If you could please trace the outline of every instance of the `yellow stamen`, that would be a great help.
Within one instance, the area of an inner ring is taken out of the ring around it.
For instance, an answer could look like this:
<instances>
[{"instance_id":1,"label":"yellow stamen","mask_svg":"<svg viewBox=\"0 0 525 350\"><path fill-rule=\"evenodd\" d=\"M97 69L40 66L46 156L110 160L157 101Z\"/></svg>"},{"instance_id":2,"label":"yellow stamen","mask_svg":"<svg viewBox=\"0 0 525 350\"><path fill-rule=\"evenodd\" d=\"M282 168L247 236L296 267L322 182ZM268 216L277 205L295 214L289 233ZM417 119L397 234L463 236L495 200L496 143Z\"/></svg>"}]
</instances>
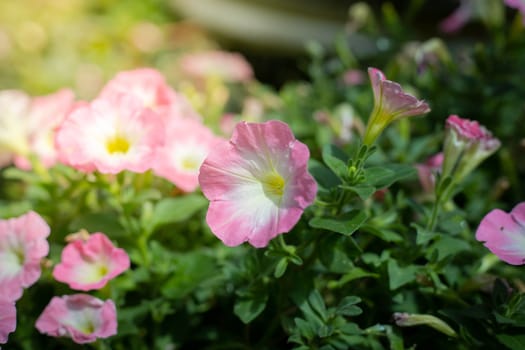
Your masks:
<instances>
[{"instance_id":1,"label":"yellow stamen","mask_svg":"<svg viewBox=\"0 0 525 350\"><path fill-rule=\"evenodd\" d=\"M284 193L285 181L281 175L274 171L274 172L268 174L262 179L263 189L266 194L271 196L275 196L282 197L283 193Z\"/></svg>"},{"instance_id":2,"label":"yellow stamen","mask_svg":"<svg viewBox=\"0 0 525 350\"><path fill-rule=\"evenodd\" d=\"M124 137L120 135L116 135L106 141L106 147L107 151L111 154L118 153L125 153L129 150L130 146L130 144L128 140Z\"/></svg>"}]
</instances>

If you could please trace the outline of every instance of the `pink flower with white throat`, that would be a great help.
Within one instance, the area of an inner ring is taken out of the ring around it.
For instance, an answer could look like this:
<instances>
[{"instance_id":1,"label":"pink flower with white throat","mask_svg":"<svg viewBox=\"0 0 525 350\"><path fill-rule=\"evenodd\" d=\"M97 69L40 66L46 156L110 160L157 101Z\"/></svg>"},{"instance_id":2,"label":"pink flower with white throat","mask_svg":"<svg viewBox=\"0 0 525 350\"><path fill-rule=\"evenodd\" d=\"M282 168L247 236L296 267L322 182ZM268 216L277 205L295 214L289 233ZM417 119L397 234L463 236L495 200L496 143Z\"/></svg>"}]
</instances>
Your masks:
<instances>
[{"instance_id":1,"label":"pink flower with white throat","mask_svg":"<svg viewBox=\"0 0 525 350\"><path fill-rule=\"evenodd\" d=\"M158 150L154 173L169 180L182 190L186 192L191 192L197 189L198 183L199 168L210 151L221 139L214 135L213 132L200 122L194 119L184 118L179 118L170 121L166 128L166 141L164 146Z\"/></svg>"},{"instance_id":2,"label":"pink flower with white throat","mask_svg":"<svg viewBox=\"0 0 525 350\"><path fill-rule=\"evenodd\" d=\"M117 334L117 317L115 304L110 300L104 301L86 294L75 294L58 297L53 297L42 313L36 321L36 327L39 332L55 337L70 337L76 343L81 344L94 342L99 338L107 338Z\"/></svg>"},{"instance_id":3,"label":"pink flower with white throat","mask_svg":"<svg viewBox=\"0 0 525 350\"><path fill-rule=\"evenodd\" d=\"M525 264L525 201L515 206L509 214L499 209L495 209L490 212L482 219L476 232L476 239L484 243L486 247L503 261L513 265L521 265Z\"/></svg>"},{"instance_id":4,"label":"pink flower with white throat","mask_svg":"<svg viewBox=\"0 0 525 350\"><path fill-rule=\"evenodd\" d=\"M16 307L14 302L11 302L0 300L0 344L5 344L8 339L8 335L16 330Z\"/></svg>"},{"instance_id":5,"label":"pink flower with white throat","mask_svg":"<svg viewBox=\"0 0 525 350\"><path fill-rule=\"evenodd\" d=\"M274 120L263 123L252 123L242 122L237 125L229 142L219 143L209 154L200 169L199 182L204 194L210 201L206 219L213 233L228 246L234 246L247 242L256 247L265 247L268 242L279 234L290 231L297 223L306 207L314 201L317 190L317 184L307 170L309 151L306 145L296 140L287 124Z\"/></svg>"},{"instance_id":6,"label":"pink flower with white throat","mask_svg":"<svg viewBox=\"0 0 525 350\"><path fill-rule=\"evenodd\" d=\"M95 233L88 236L86 240L80 239L76 239L71 242L63 249L60 263L56 265L53 271L53 277L60 282L67 283L71 289L86 291L103 288L107 282L130 268L130 261L126 252L120 248L116 248L104 233Z\"/></svg>"},{"instance_id":7,"label":"pink flower with white throat","mask_svg":"<svg viewBox=\"0 0 525 350\"><path fill-rule=\"evenodd\" d=\"M146 108L136 99L128 95L116 95L110 98L97 99L89 104L80 104L68 115L58 130L56 136L56 142L61 161L81 171L90 171L97 170L102 173L116 174L124 170L140 173L150 169L153 165L156 150L164 143L164 128L163 121L151 110Z\"/></svg>"},{"instance_id":8,"label":"pink flower with white throat","mask_svg":"<svg viewBox=\"0 0 525 350\"><path fill-rule=\"evenodd\" d=\"M22 296L23 288L27 288L33 284L40 278L41 272L41 259L48 255L49 247L47 238L50 233L50 229L47 223L36 213L31 211L21 216L5 220L0 220L0 300L9 301L16 301Z\"/></svg>"},{"instance_id":9,"label":"pink flower with white throat","mask_svg":"<svg viewBox=\"0 0 525 350\"><path fill-rule=\"evenodd\" d=\"M419 100L414 96L403 91L402 87L397 83L386 79L385 75L378 69L369 67L368 72L373 90L374 100L374 107L369 119L364 138L365 145L372 145L376 139L381 133L391 122L407 117L425 114L431 110L428 105L424 100Z\"/></svg>"}]
</instances>

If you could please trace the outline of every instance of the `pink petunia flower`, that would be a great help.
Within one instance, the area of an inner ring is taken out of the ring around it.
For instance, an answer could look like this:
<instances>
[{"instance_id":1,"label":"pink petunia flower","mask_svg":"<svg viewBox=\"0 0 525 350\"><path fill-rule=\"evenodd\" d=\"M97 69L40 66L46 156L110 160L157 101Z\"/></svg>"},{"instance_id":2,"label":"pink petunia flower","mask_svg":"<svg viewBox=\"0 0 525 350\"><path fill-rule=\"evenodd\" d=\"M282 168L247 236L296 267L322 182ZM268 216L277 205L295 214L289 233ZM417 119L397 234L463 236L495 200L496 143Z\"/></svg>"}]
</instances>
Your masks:
<instances>
[{"instance_id":1,"label":"pink petunia flower","mask_svg":"<svg viewBox=\"0 0 525 350\"><path fill-rule=\"evenodd\" d=\"M442 152L440 152L428 158L424 163L420 164L416 164L416 168L418 173L419 180L424 192L429 193L433 192L435 184L436 177L436 173L440 171L442 166L444 156Z\"/></svg>"},{"instance_id":2,"label":"pink petunia flower","mask_svg":"<svg viewBox=\"0 0 525 350\"><path fill-rule=\"evenodd\" d=\"M523 0L505 0L504 3L509 7L517 9L521 14L522 18L522 22L524 26L525 24L525 1Z\"/></svg>"},{"instance_id":3,"label":"pink petunia flower","mask_svg":"<svg viewBox=\"0 0 525 350\"><path fill-rule=\"evenodd\" d=\"M130 261L126 252L120 248L116 248L104 233L94 233L88 237L86 241L80 239L76 239L71 242L63 249L60 263L56 265L53 271L53 277L60 282L67 283L72 289L86 291L103 288L108 281L130 268Z\"/></svg>"},{"instance_id":4,"label":"pink petunia flower","mask_svg":"<svg viewBox=\"0 0 525 350\"><path fill-rule=\"evenodd\" d=\"M307 170L309 151L306 145L296 140L291 130L285 123L276 120L263 123L252 123L242 122L237 125L229 142L219 143L209 154L200 169L199 182L204 194L210 201L206 219L213 233L228 246L235 246L247 241L255 247L263 247L278 234L290 231L297 223L305 208L311 204L315 198L317 190L316 182Z\"/></svg>"},{"instance_id":5,"label":"pink petunia flower","mask_svg":"<svg viewBox=\"0 0 525 350\"><path fill-rule=\"evenodd\" d=\"M458 31L466 25L474 16L475 9L476 3L471 0L461 0L460 6L456 8L453 12L439 23L439 28L442 32L447 33L454 33Z\"/></svg>"},{"instance_id":6,"label":"pink petunia flower","mask_svg":"<svg viewBox=\"0 0 525 350\"><path fill-rule=\"evenodd\" d=\"M7 165L12 161L14 155L28 155L29 151L28 136L29 132L26 120L29 113L31 98L25 92L17 90L2 90L0 94L0 167Z\"/></svg>"},{"instance_id":7,"label":"pink petunia flower","mask_svg":"<svg viewBox=\"0 0 525 350\"><path fill-rule=\"evenodd\" d=\"M115 95L107 98L97 99L90 104L80 104L68 115L58 130L56 136L56 143L61 161L79 170L87 172L97 170L102 173L108 173L115 174L125 170L141 173L153 167L156 149L164 143L164 128L163 121L152 111L146 108L136 99L128 95Z\"/></svg>"},{"instance_id":8,"label":"pink petunia flower","mask_svg":"<svg viewBox=\"0 0 525 350\"><path fill-rule=\"evenodd\" d=\"M53 166L57 161L57 156L54 141L54 137L56 129L73 106L74 98L74 93L68 89L63 89L55 93L49 95L36 97L31 100L31 104L25 122L27 125L29 152L35 155L41 163L47 168ZM16 167L27 170L31 168L31 163L28 158L28 154L17 154L14 160Z\"/></svg>"},{"instance_id":9,"label":"pink petunia flower","mask_svg":"<svg viewBox=\"0 0 525 350\"><path fill-rule=\"evenodd\" d=\"M190 117L196 119L202 119L188 102L183 95L179 94L168 85L160 72L151 68L140 68L133 70L120 72L111 80L106 84L99 95L99 98L110 98L116 95L128 94L139 100L144 107L152 109L163 118L167 118L174 114L180 117Z\"/></svg>"},{"instance_id":10,"label":"pink petunia flower","mask_svg":"<svg viewBox=\"0 0 525 350\"><path fill-rule=\"evenodd\" d=\"M207 51L187 54L181 58L180 64L181 68L185 74L197 80L204 80L208 78L213 77L229 82L239 82L248 81L253 78L253 71L251 66L241 54L221 51Z\"/></svg>"},{"instance_id":11,"label":"pink petunia flower","mask_svg":"<svg viewBox=\"0 0 525 350\"><path fill-rule=\"evenodd\" d=\"M166 128L166 142L164 146L159 149L154 170L156 174L169 180L185 192L192 192L199 186L198 179L199 169L211 149L222 139L215 136L210 129L205 126L199 121L187 118L181 119L171 121Z\"/></svg>"},{"instance_id":12,"label":"pink petunia flower","mask_svg":"<svg viewBox=\"0 0 525 350\"><path fill-rule=\"evenodd\" d=\"M495 209L490 212L482 219L476 232L476 239L484 243L486 247L503 261L513 265L521 265L525 264L525 201L514 207L509 214L499 209Z\"/></svg>"},{"instance_id":13,"label":"pink petunia flower","mask_svg":"<svg viewBox=\"0 0 525 350\"><path fill-rule=\"evenodd\" d=\"M369 67L368 71L373 90L374 100L374 107L370 116L365 133L364 142L367 145L372 145L383 130L392 122L407 117L428 113L430 109L427 103L407 93L405 93L399 84L386 79L385 75L378 69Z\"/></svg>"},{"instance_id":14,"label":"pink petunia flower","mask_svg":"<svg viewBox=\"0 0 525 350\"><path fill-rule=\"evenodd\" d=\"M446 122L446 131L444 145L444 155L442 176L444 178L451 175L457 184L485 159L495 152L500 146L500 141L492 136L490 132L476 121L461 118L456 115L450 115Z\"/></svg>"},{"instance_id":15,"label":"pink petunia flower","mask_svg":"<svg viewBox=\"0 0 525 350\"><path fill-rule=\"evenodd\" d=\"M49 249L47 238L50 232L49 225L36 213L31 211L21 216L5 220L0 220L0 268L0 300L9 301L16 301L22 296L23 288L27 288L36 282L39 278L41 274L41 268L40 264L43 257L47 256Z\"/></svg>"},{"instance_id":16,"label":"pink petunia flower","mask_svg":"<svg viewBox=\"0 0 525 350\"><path fill-rule=\"evenodd\" d=\"M16 330L16 307L14 302L5 301L0 299L0 344L5 344L8 339L8 335Z\"/></svg>"},{"instance_id":17,"label":"pink petunia flower","mask_svg":"<svg viewBox=\"0 0 525 350\"><path fill-rule=\"evenodd\" d=\"M93 342L100 338L107 338L117 333L117 328L116 307L112 300L103 301L99 299L86 294L76 294L59 297L53 297L42 313L36 321L36 327L39 332L55 337L70 337L76 343L81 344Z\"/></svg>"}]
</instances>

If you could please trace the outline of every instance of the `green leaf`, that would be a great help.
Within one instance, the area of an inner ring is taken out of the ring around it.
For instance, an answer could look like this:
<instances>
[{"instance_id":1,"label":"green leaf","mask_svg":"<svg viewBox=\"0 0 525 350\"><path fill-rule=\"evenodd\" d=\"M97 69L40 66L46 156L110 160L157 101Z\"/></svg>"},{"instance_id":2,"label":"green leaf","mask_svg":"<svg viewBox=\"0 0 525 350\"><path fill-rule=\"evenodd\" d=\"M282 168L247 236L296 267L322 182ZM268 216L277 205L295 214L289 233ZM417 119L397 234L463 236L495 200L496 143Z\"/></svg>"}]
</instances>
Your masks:
<instances>
[{"instance_id":1,"label":"green leaf","mask_svg":"<svg viewBox=\"0 0 525 350\"><path fill-rule=\"evenodd\" d=\"M357 230L365 223L368 218L366 212L359 210L355 210L345 214L339 218L327 218L317 217L310 220L309 223L311 227L323 229L343 234L348 236L352 234Z\"/></svg>"},{"instance_id":2,"label":"green leaf","mask_svg":"<svg viewBox=\"0 0 525 350\"><path fill-rule=\"evenodd\" d=\"M372 273L358 267L354 267L354 268L340 278L339 280L335 281L331 281L328 283L328 287L331 288L339 288L351 281L362 278L367 277L379 278L381 276L380 275L376 273Z\"/></svg>"},{"instance_id":3,"label":"green leaf","mask_svg":"<svg viewBox=\"0 0 525 350\"><path fill-rule=\"evenodd\" d=\"M250 295L250 297L241 297L236 300L234 307L234 314L240 318L243 323L248 324L258 316L265 309L268 297L266 293L258 293L254 295Z\"/></svg>"},{"instance_id":4,"label":"green leaf","mask_svg":"<svg viewBox=\"0 0 525 350\"><path fill-rule=\"evenodd\" d=\"M497 334L496 337L500 343L504 344L504 345L510 349L514 350L519 349L525 349L525 335L521 334Z\"/></svg>"},{"instance_id":5,"label":"green leaf","mask_svg":"<svg viewBox=\"0 0 525 350\"><path fill-rule=\"evenodd\" d=\"M363 225L362 230L372 234L377 237L387 242L401 242L403 239L403 237L395 232L390 230L380 228L370 225Z\"/></svg>"},{"instance_id":6,"label":"green leaf","mask_svg":"<svg viewBox=\"0 0 525 350\"><path fill-rule=\"evenodd\" d=\"M274 273L274 277L276 278L280 278L286 271L288 264L288 259L285 257L284 257L280 259L275 268Z\"/></svg>"},{"instance_id":7,"label":"green leaf","mask_svg":"<svg viewBox=\"0 0 525 350\"><path fill-rule=\"evenodd\" d=\"M124 236L127 235L119 221L117 216L111 213L103 212L92 212L77 217L69 224L68 228L71 232L75 232L84 229L91 233L98 232L102 232L106 234L111 238Z\"/></svg>"},{"instance_id":8,"label":"green leaf","mask_svg":"<svg viewBox=\"0 0 525 350\"><path fill-rule=\"evenodd\" d=\"M334 173L334 172L329 169L324 165L318 161L314 159L310 159L309 164L308 162L309 171L321 188L328 189L334 188L342 182Z\"/></svg>"},{"instance_id":9,"label":"green leaf","mask_svg":"<svg viewBox=\"0 0 525 350\"><path fill-rule=\"evenodd\" d=\"M388 165L376 166L367 168L364 170L366 181L369 185L375 186L377 188L383 188L388 187L395 182L407 177L414 176L416 173L416 169L412 166L401 164L386 164Z\"/></svg>"},{"instance_id":10,"label":"green leaf","mask_svg":"<svg viewBox=\"0 0 525 350\"><path fill-rule=\"evenodd\" d=\"M452 237L441 235L429 248L427 252L427 258L431 259L430 258L434 251L438 252L437 253L437 258L439 262L449 256L454 255L462 251L470 250L470 245L464 240Z\"/></svg>"},{"instance_id":11,"label":"green leaf","mask_svg":"<svg viewBox=\"0 0 525 350\"><path fill-rule=\"evenodd\" d=\"M362 309L355 305L361 302L361 298L360 298L356 296L347 296L342 299L338 305L336 309L336 313L340 315L349 316L356 316L362 313Z\"/></svg>"},{"instance_id":12,"label":"green leaf","mask_svg":"<svg viewBox=\"0 0 525 350\"><path fill-rule=\"evenodd\" d=\"M388 264L389 284L391 290L394 290L398 288L415 280L416 278L416 274L419 270L419 267L411 265L404 267L400 267L395 260L389 260Z\"/></svg>"},{"instance_id":13,"label":"green leaf","mask_svg":"<svg viewBox=\"0 0 525 350\"><path fill-rule=\"evenodd\" d=\"M360 184L359 184L352 186L341 185L340 187L347 190L351 191L357 194L362 200L366 200L376 192L377 188L364 183Z\"/></svg>"},{"instance_id":14,"label":"green leaf","mask_svg":"<svg viewBox=\"0 0 525 350\"><path fill-rule=\"evenodd\" d=\"M348 171L347 160L347 155L341 150L334 145L328 145L324 146L322 152L322 157L324 162L338 177L343 178L345 177Z\"/></svg>"},{"instance_id":15,"label":"green leaf","mask_svg":"<svg viewBox=\"0 0 525 350\"><path fill-rule=\"evenodd\" d=\"M312 308L322 320L326 320L327 318L327 310L323 299L320 293L315 289L310 293L310 294L308 298L308 303L310 304Z\"/></svg>"},{"instance_id":16,"label":"green leaf","mask_svg":"<svg viewBox=\"0 0 525 350\"><path fill-rule=\"evenodd\" d=\"M153 211L150 222L150 229L153 231L160 226L172 223L182 222L188 219L198 211L206 206L208 202L203 196L195 194L191 194L185 196L173 198L165 198L157 203Z\"/></svg>"}]
</instances>

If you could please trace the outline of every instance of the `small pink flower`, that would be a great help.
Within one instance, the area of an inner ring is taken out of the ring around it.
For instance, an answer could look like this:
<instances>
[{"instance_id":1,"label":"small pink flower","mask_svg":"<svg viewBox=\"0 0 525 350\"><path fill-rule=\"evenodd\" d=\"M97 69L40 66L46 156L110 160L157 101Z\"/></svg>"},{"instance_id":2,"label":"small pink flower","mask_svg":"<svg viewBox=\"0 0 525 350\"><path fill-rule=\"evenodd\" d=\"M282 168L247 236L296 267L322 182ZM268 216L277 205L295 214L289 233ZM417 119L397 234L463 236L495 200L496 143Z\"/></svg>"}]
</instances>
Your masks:
<instances>
[{"instance_id":1,"label":"small pink flower","mask_svg":"<svg viewBox=\"0 0 525 350\"><path fill-rule=\"evenodd\" d=\"M476 4L471 0L461 0L460 6L457 8L448 16L439 23L439 27L442 32L449 33L454 33L458 31L462 28L471 20L474 15L474 7Z\"/></svg>"},{"instance_id":2,"label":"small pink flower","mask_svg":"<svg viewBox=\"0 0 525 350\"><path fill-rule=\"evenodd\" d=\"M32 211L18 217L0 221L0 268L0 300L9 301L16 301L22 296L23 288L27 288L36 282L39 278L41 274L41 269L40 264L43 257L47 256L49 249L47 238L50 232L50 229L46 222L36 213Z\"/></svg>"},{"instance_id":3,"label":"small pink flower","mask_svg":"<svg viewBox=\"0 0 525 350\"><path fill-rule=\"evenodd\" d=\"M350 69L343 73L342 79L345 85L350 86L360 85L364 83L365 81L366 76L364 72L358 69Z\"/></svg>"},{"instance_id":4,"label":"small pink flower","mask_svg":"<svg viewBox=\"0 0 525 350\"><path fill-rule=\"evenodd\" d=\"M525 24L525 1L523 0L505 0L504 3L509 7L517 9L521 14L522 18L522 22L524 26Z\"/></svg>"},{"instance_id":5,"label":"small pink flower","mask_svg":"<svg viewBox=\"0 0 525 350\"><path fill-rule=\"evenodd\" d=\"M154 173L171 181L182 190L186 192L194 191L198 186L198 179L199 169L207 155L217 142L222 140L214 135L211 130L198 121L193 119L185 118L184 119L172 120L166 128L166 143L157 153L157 159L154 168Z\"/></svg>"},{"instance_id":6,"label":"small pink flower","mask_svg":"<svg viewBox=\"0 0 525 350\"><path fill-rule=\"evenodd\" d=\"M73 106L74 98L74 93L68 89L64 89L52 94L33 98L25 122L28 128L28 140L30 152L34 154L45 167L52 167L57 161L57 156L54 141L54 137L56 129ZM31 168L31 164L27 154L18 154L15 158L15 165L20 168L27 170Z\"/></svg>"},{"instance_id":7,"label":"small pink flower","mask_svg":"<svg viewBox=\"0 0 525 350\"><path fill-rule=\"evenodd\" d=\"M60 282L67 283L72 289L86 291L103 288L108 281L130 268L130 261L126 252L120 248L116 248L104 233L94 233L88 237L86 241L79 239L73 240L63 249L60 263L56 265L53 271L53 277Z\"/></svg>"},{"instance_id":8,"label":"small pink flower","mask_svg":"<svg viewBox=\"0 0 525 350\"><path fill-rule=\"evenodd\" d=\"M306 207L310 205L315 198L317 190L316 182L307 170L309 151L306 145L296 140L291 130L285 123L276 120L263 123L252 123L242 122L237 125L229 142L219 143L209 154L200 169L199 182L205 196L211 201L206 219L213 233L228 246L235 246L247 241L255 247L263 247L278 234L290 231L298 221Z\"/></svg>"},{"instance_id":9,"label":"small pink flower","mask_svg":"<svg viewBox=\"0 0 525 350\"><path fill-rule=\"evenodd\" d=\"M191 53L182 57L180 62L181 68L186 75L198 80L204 80L211 77L219 78L224 81L231 82L237 82L248 81L253 78L253 69L243 56L237 53L233 53L222 51L207 51L205 52Z\"/></svg>"},{"instance_id":10,"label":"small pink flower","mask_svg":"<svg viewBox=\"0 0 525 350\"><path fill-rule=\"evenodd\" d=\"M429 193L433 192L435 184L436 177L436 173L440 171L443 163L444 156L442 152L434 155L427 159L424 163L420 164L416 164L419 180L424 192Z\"/></svg>"},{"instance_id":11,"label":"small pink flower","mask_svg":"<svg viewBox=\"0 0 525 350\"><path fill-rule=\"evenodd\" d=\"M116 95L127 94L140 101L143 107L150 108L163 118L166 118L173 114L178 116L189 117L196 119L200 119L200 117L193 109L187 100L181 95L176 92L168 85L160 72L151 68L140 68L133 70L120 72L111 80L106 84L99 95L99 98L110 98Z\"/></svg>"},{"instance_id":12,"label":"small pink flower","mask_svg":"<svg viewBox=\"0 0 525 350\"><path fill-rule=\"evenodd\" d=\"M4 344L7 342L9 333L15 332L16 327L16 307L14 302L11 302L0 300L0 344Z\"/></svg>"},{"instance_id":13,"label":"small pink flower","mask_svg":"<svg viewBox=\"0 0 525 350\"><path fill-rule=\"evenodd\" d=\"M493 253L498 256L501 260L513 265L521 265L525 264L525 201L514 207L509 214L499 209L495 209L490 212L482 219L476 232L476 239L482 242Z\"/></svg>"},{"instance_id":14,"label":"small pink flower","mask_svg":"<svg viewBox=\"0 0 525 350\"><path fill-rule=\"evenodd\" d=\"M364 138L364 143L368 145L372 145L381 132L392 122L407 117L428 113L430 109L427 103L403 91L402 87L397 83L386 79L385 75L378 69L369 67L368 71L374 95L374 107L368 122Z\"/></svg>"},{"instance_id":15,"label":"small pink flower","mask_svg":"<svg viewBox=\"0 0 525 350\"><path fill-rule=\"evenodd\" d=\"M125 170L141 173L151 168L153 164L157 148L163 144L164 138L164 128L163 121L151 110L146 108L136 99L128 95L116 95L112 97L97 99L90 104L79 104L66 118L58 130L56 136L56 143L61 161L81 171L90 171L97 170L102 173L108 173L115 174Z\"/></svg>"},{"instance_id":16,"label":"small pink flower","mask_svg":"<svg viewBox=\"0 0 525 350\"><path fill-rule=\"evenodd\" d=\"M117 334L117 327L116 308L112 300L103 301L86 294L75 294L58 297L53 297L36 322L36 327L39 332L55 337L70 337L76 343L81 344L93 342L100 338L107 338Z\"/></svg>"},{"instance_id":17,"label":"small pink flower","mask_svg":"<svg viewBox=\"0 0 525 350\"><path fill-rule=\"evenodd\" d=\"M444 149L444 155L442 177L453 176L455 182L459 182L484 160L496 151L500 146L500 141L492 136L490 132L476 121L461 118L456 115L450 115L446 122L446 129Z\"/></svg>"}]
</instances>

